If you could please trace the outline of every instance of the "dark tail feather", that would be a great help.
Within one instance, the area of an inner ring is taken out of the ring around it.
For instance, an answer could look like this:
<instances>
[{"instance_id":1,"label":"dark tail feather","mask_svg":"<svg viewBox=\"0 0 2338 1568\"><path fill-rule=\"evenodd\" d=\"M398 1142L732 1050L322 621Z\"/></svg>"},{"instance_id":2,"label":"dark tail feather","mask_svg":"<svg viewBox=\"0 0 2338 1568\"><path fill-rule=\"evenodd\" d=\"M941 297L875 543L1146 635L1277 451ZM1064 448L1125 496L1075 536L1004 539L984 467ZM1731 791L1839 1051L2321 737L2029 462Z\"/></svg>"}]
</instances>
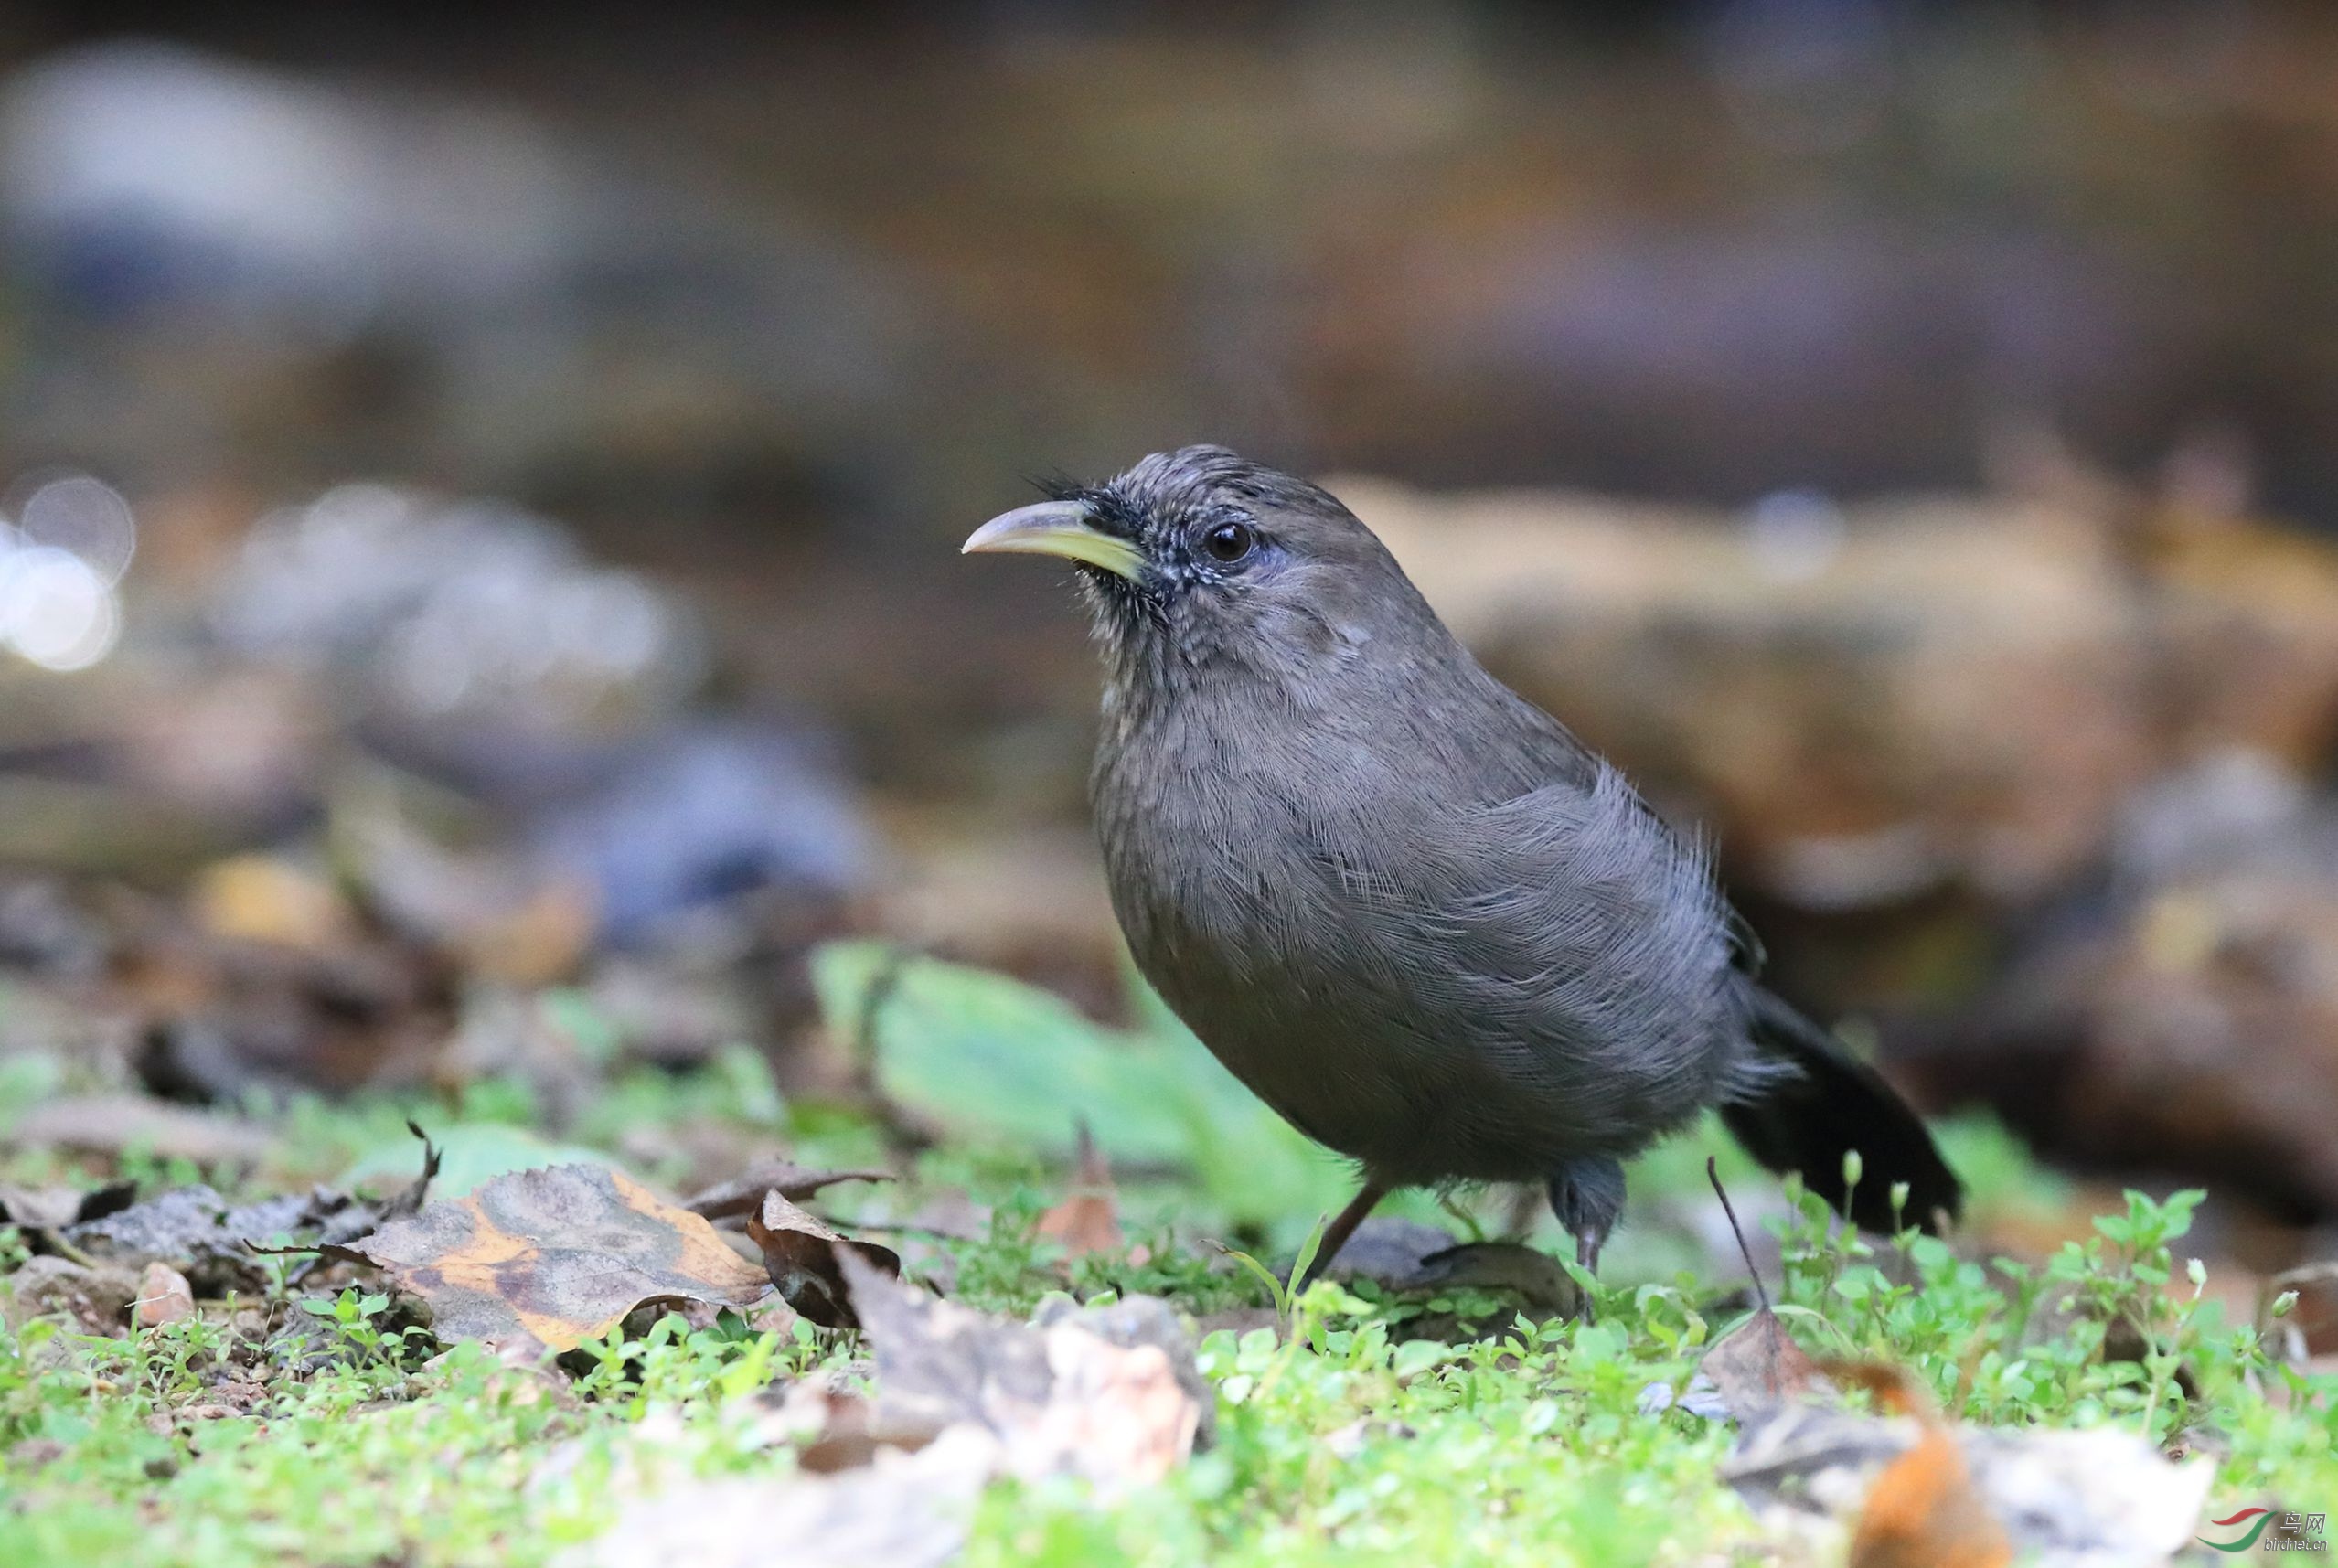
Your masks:
<instances>
[{"instance_id":1,"label":"dark tail feather","mask_svg":"<svg viewBox=\"0 0 2338 1568\"><path fill-rule=\"evenodd\" d=\"M1751 987L1753 1036L1767 1054L1798 1069L1749 1100L1723 1106L1722 1115L1733 1136L1763 1165L1775 1172L1800 1171L1805 1184L1862 1228L1888 1232L1895 1225L1889 1190L1895 1183L1906 1182L1909 1195L1900 1221L1934 1233L1960 1212L1963 1189L1915 1111L1874 1069L1851 1058L1832 1038L1767 990ZM1844 1153L1859 1149L1863 1168L1856 1190L1846 1195L1842 1168Z\"/></svg>"}]
</instances>

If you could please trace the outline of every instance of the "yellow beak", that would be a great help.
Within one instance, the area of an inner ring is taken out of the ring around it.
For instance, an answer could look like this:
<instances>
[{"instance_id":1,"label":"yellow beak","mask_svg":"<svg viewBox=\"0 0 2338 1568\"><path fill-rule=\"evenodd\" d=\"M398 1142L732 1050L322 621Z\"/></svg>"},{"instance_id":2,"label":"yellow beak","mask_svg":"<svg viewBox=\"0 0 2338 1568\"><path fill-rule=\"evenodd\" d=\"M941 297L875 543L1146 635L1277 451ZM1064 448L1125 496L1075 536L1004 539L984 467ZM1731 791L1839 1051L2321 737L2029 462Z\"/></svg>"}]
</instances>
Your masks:
<instances>
[{"instance_id":1,"label":"yellow beak","mask_svg":"<svg viewBox=\"0 0 2338 1568\"><path fill-rule=\"evenodd\" d=\"M1078 501L1049 501L1023 507L997 517L977 529L962 546L962 553L1031 553L1051 555L1090 564L1134 581L1138 576L1143 558L1134 543L1094 528L1089 521L1087 506Z\"/></svg>"}]
</instances>

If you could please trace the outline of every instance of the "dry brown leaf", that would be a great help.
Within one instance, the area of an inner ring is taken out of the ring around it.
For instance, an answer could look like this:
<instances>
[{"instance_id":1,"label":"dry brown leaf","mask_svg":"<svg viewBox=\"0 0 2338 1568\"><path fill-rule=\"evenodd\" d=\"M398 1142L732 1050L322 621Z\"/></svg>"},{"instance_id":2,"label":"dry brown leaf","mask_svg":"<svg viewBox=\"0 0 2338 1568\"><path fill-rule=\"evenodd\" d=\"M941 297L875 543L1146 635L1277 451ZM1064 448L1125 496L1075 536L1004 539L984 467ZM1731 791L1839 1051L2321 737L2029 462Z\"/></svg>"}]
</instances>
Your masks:
<instances>
[{"instance_id":1,"label":"dry brown leaf","mask_svg":"<svg viewBox=\"0 0 2338 1568\"><path fill-rule=\"evenodd\" d=\"M976 1427L963 1425L915 1448L880 1447L870 1463L834 1473L787 1473L674 1479L660 1487L632 1486L612 1488L619 1507L607 1532L565 1549L554 1558L555 1568L768 1568L774 1564L823 1564L841 1568L942 1568L962 1555L979 1496L997 1470L998 1443Z\"/></svg>"},{"instance_id":2,"label":"dry brown leaf","mask_svg":"<svg viewBox=\"0 0 2338 1568\"><path fill-rule=\"evenodd\" d=\"M1916 1417L1924 1433L1917 1443L1889 1464L1872 1485L1859 1520L1849 1559L1851 1568L2002 1568L2012 1561L2013 1548L1977 1488L1959 1447L1931 1405L1903 1369L1868 1363L1837 1364L1830 1369L1840 1381L1871 1389L1881 1409Z\"/></svg>"},{"instance_id":3,"label":"dry brown leaf","mask_svg":"<svg viewBox=\"0 0 2338 1568\"><path fill-rule=\"evenodd\" d=\"M1084 1122L1079 1127L1073 1187L1066 1200L1045 1211L1038 1221L1037 1234L1061 1243L1070 1256L1120 1253L1126 1246L1117 1215L1116 1196L1109 1166L1097 1147Z\"/></svg>"},{"instance_id":4,"label":"dry brown leaf","mask_svg":"<svg viewBox=\"0 0 2338 1568\"><path fill-rule=\"evenodd\" d=\"M876 1169L820 1170L802 1167L782 1157L758 1161L735 1179L706 1188L684 1201L683 1207L712 1221L755 1213L766 1193L775 1191L794 1204L810 1197L830 1185L849 1181L891 1181L891 1173Z\"/></svg>"},{"instance_id":5,"label":"dry brown leaf","mask_svg":"<svg viewBox=\"0 0 2338 1568\"><path fill-rule=\"evenodd\" d=\"M1743 1422L1778 1405L1810 1396L1826 1387L1826 1379L1812 1360L1796 1344L1766 1302L1745 1323L1713 1344L1700 1362L1700 1369L1713 1384L1733 1417Z\"/></svg>"},{"instance_id":6,"label":"dry brown leaf","mask_svg":"<svg viewBox=\"0 0 2338 1568\"><path fill-rule=\"evenodd\" d=\"M1814 1519L1832 1519L1866 1541L1869 1554L1850 1559L1859 1568L1967 1568L2006 1562L1973 1499L2011 1539L2015 1560L2040 1568L2103 1568L2103 1564L2166 1563L2189 1545L2217 1471L2214 1460L2198 1457L2178 1466L2130 1431L1930 1427L1914 1416L1870 1414L1836 1404L1787 1403L1746 1424L1720 1473L1762 1518L1788 1530ZM1851 1369L1844 1379L1868 1381L1865 1373Z\"/></svg>"},{"instance_id":7,"label":"dry brown leaf","mask_svg":"<svg viewBox=\"0 0 2338 1568\"><path fill-rule=\"evenodd\" d=\"M838 1255L850 1251L882 1274L898 1278L902 1265L897 1253L879 1244L849 1240L775 1190L766 1193L759 1212L747 1222L747 1233L763 1252L770 1282L783 1300L809 1321L829 1328L859 1327Z\"/></svg>"},{"instance_id":8,"label":"dry brown leaf","mask_svg":"<svg viewBox=\"0 0 2338 1568\"><path fill-rule=\"evenodd\" d=\"M1713 1344L1701 1360L1700 1371L1710 1381L1733 1416L1742 1423L1787 1403L1813 1394L1827 1387L1826 1380L1815 1363L1795 1344L1774 1311L1730 1200L1718 1177L1715 1160L1707 1158L1707 1174L1745 1262L1758 1305L1756 1312L1747 1322Z\"/></svg>"},{"instance_id":9,"label":"dry brown leaf","mask_svg":"<svg viewBox=\"0 0 2338 1568\"><path fill-rule=\"evenodd\" d=\"M999 1465L1025 1480L1070 1473L1105 1488L1156 1482L1190 1454L1205 1424L1209 1391L1194 1370L1190 1344L1171 1310L1157 1299L1134 1296L1107 1308L1080 1310L1030 1326L989 1317L899 1284L846 1252L839 1260L876 1362L877 1407L872 1419L891 1432L983 1430L1000 1445Z\"/></svg>"},{"instance_id":10,"label":"dry brown leaf","mask_svg":"<svg viewBox=\"0 0 2338 1568\"><path fill-rule=\"evenodd\" d=\"M138 1328L151 1328L184 1320L194 1316L195 1308L192 1290L184 1275L165 1264L155 1262L147 1264L142 1277L138 1297L133 1305L133 1322Z\"/></svg>"},{"instance_id":11,"label":"dry brown leaf","mask_svg":"<svg viewBox=\"0 0 2338 1568\"><path fill-rule=\"evenodd\" d=\"M703 1218L666 1202L624 1174L599 1166L573 1165L519 1172L494 1179L460 1200L429 1203L411 1218L395 1221L340 1250L381 1268L400 1289L426 1303L440 1340L477 1339L503 1345L529 1340L560 1352L603 1334L645 1302L674 1298L746 1307L767 1293L765 1274L738 1255Z\"/></svg>"}]
</instances>

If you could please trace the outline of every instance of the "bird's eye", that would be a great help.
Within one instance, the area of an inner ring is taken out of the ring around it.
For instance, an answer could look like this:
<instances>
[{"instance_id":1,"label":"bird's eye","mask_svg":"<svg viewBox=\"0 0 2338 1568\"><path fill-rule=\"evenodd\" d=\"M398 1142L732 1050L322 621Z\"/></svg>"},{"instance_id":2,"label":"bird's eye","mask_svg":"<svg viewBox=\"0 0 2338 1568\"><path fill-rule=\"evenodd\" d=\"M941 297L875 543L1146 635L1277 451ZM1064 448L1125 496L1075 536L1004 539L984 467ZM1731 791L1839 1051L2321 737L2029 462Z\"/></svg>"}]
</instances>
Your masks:
<instances>
[{"instance_id":1,"label":"bird's eye","mask_svg":"<svg viewBox=\"0 0 2338 1568\"><path fill-rule=\"evenodd\" d=\"M1201 544L1206 553L1218 561L1229 563L1239 560L1251 553L1256 543L1255 531L1246 524L1236 521L1225 521L1212 527L1202 537Z\"/></svg>"}]
</instances>

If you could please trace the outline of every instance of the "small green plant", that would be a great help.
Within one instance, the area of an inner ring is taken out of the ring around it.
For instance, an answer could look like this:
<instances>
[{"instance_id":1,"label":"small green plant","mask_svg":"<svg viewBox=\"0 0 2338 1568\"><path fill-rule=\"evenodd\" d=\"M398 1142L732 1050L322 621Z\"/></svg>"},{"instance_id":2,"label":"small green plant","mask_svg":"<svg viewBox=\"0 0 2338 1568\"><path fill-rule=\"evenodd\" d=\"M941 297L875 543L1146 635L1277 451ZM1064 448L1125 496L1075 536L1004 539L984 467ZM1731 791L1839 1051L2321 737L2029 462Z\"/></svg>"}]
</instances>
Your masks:
<instances>
[{"instance_id":1,"label":"small green plant","mask_svg":"<svg viewBox=\"0 0 2338 1568\"><path fill-rule=\"evenodd\" d=\"M2215 1417L2219 1393L2237 1393L2270 1371L2260 1337L2253 1326L2227 1327L2218 1304L2205 1296L2205 1266L2191 1259L2177 1284L2173 1244L2187 1233L2201 1191L2179 1191L2162 1200L2130 1190L2123 1213L2096 1217L2093 1237L2067 1243L2041 1269L2004 1257L1984 1264L1958 1255L1948 1243L1908 1227L1879 1247L1834 1219L1826 1205L1789 1179L1790 1215L1778 1228L1786 1284L1778 1311L1805 1322L1844 1354L1898 1360L1918 1371L1953 1413L1990 1423L2056 1421L2084 1424L2127 1417L2157 1441Z\"/></svg>"},{"instance_id":2,"label":"small green plant","mask_svg":"<svg viewBox=\"0 0 2338 1568\"><path fill-rule=\"evenodd\" d=\"M1289 1323L1295 1319L1296 1300L1289 1284L1249 1253L1231 1248L1221 1248L1224 1254L1265 1288L1277 1318ZM1319 1217L1303 1240L1292 1264L1289 1279L1292 1283L1304 1278L1314 1264L1325 1235L1329 1216Z\"/></svg>"},{"instance_id":3,"label":"small green plant","mask_svg":"<svg viewBox=\"0 0 2338 1568\"><path fill-rule=\"evenodd\" d=\"M418 1327L393 1325L391 1318L391 1298L385 1293L363 1293L348 1287L331 1298L304 1297L295 1304L327 1327L352 1366L393 1374L404 1371L429 1339L428 1331Z\"/></svg>"},{"instance_id":4,"label":"small green plant","mask_svg":"<svg viewBox=\"0 0 2338 1568\"><path fill-rule=\"evenodd\" d=\"M573 1353L587 1368L577 1380L576 1392L584 1399L621 1408L635 1419L660 1403L681 1403L705 1396L724 1403L754 1393L774 1381L804 1376L837 1350L840 1340L799 1317L786 1333L754 1330L739 1313L724 1308L710 1326L694 1329L679 1313L664 1313L637 1337L628 1337L623 1324Z\"/></svg>"},{"instance_id":5,"label":"small green plant","mask_svg":"<svg viewBox=\"0 0 2338 1568\"><path fill-rule=\"evenodd\" d=\"M2143 1374L2140 1424L2146 1436L2163 1439L2188 1424L2190 1398L2178 1382L2178 1372L2194 1361L2228 1374L2258 1371L2266 1362L2253 1327L2212 1346L2222 1326L2220 1307L2203 1299L2207 1279L2205 1266L2196 1257L2186 1264L2188 1292L2174 1285L2173 1243L2189 1232L2194 1211L2206 1194L2189 1189L2159 1202L2135 1190L2127 1191L2125 1214L2097 1216L2092 1221L2097 1236L2066 1243L2045 1269L2049 1285L2065 1288L2064 1307L2103 1328L2102 1344L2127 1351Z\"/></svg>"}]
</instances>

